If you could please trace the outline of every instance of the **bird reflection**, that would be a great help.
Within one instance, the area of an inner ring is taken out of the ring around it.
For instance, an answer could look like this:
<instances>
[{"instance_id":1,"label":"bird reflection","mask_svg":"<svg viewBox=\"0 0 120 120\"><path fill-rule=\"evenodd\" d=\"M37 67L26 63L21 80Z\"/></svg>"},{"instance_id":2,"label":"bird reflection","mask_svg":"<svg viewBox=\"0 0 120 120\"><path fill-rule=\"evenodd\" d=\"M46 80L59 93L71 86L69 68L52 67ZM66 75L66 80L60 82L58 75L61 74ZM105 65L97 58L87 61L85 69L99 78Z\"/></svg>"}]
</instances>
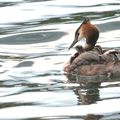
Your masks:
<instances>
[{"instance_id":1,"label":"bird reflection","mask_svg":"<svg viewBox=\"0 0 120 120\"><path fill-rule=\"evenodd\" d=\"M99 91L97 87L95 87L99 85L97 84L90 84L89 82L89 85L82 88L81 86L75 89L74 88L74 93L75 93L78 99L78 105L82 105L80 104L85 105L86 105L94 103L99 100L100 100L99 95Z\"/></svg>"}]
</instances>

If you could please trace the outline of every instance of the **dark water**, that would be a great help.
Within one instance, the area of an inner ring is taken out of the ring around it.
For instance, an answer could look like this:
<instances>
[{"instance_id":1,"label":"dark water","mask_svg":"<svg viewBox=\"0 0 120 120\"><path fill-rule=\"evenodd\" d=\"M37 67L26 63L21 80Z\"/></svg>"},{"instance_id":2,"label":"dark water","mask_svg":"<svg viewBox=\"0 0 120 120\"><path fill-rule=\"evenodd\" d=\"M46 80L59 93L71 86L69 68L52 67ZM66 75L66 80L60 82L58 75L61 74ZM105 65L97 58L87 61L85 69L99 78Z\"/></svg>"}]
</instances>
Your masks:
<instances>
[{"instance_id":1,"label":"dark water","mask_svg":"<svg viewBox=\"0 0 120 120\"><path fill-rule=\"evenodd\" d=\"M82 21L80 15L89 17L91 19L92 23L97 25L101 31L100 36L98 43L104 47L115 47L120 48L120 0L93 0L92 2L88 0L81 1L79 0L45 0L2 0L0 3L0 119L3 120L66 120L74 120L116 120L120 119L120 84L119 80L112 82L104 82L99 86L95 85L82 87L81 88L79 83L75 83L69 82L67 78L63 74L63 67L65 62L67 62L70 56L74 51L74 49L68 51L67 49L74 37L74 33L76 29Z\"/></svg>"}]
</instances>

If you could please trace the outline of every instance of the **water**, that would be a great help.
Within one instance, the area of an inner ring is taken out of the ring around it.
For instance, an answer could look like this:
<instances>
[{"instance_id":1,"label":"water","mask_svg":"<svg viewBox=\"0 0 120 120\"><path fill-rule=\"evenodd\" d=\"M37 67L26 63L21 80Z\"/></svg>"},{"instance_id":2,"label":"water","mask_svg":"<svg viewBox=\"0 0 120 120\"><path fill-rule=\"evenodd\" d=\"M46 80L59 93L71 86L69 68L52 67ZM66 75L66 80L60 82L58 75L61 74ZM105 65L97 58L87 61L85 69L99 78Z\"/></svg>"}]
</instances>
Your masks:
<instances>
[{"instance_id":1,"label":"water","mask_svg":"<svg viewBox=\"0 0 120 120\"><path fill-rule=\"evenodd\" d=\"M76 83L69 82L63 73L63 67L65 62L67 62L70 56L74 51L75 49L67 50L72 41L74 37L74 33L76 29L82 21L80 15L89 17L92 23L97 25L101 31L100 36L98 43L104 47L108 47L111 48L115 47L119 48L120 42L120 35L119 37L120 29L120 0L103 0L105 1L97 0L91 1L87 0L82 1L74 0L54 0L1 0L0 3L0 79L0 120L39 120L37 119L45 120L67 120L65 119L74 120L107 120L120 119L120 83L118 77L118 81L110 82L103 82L100 87L92 85L91 87L80 87L80 84L76 82Z\"/></svg>"}]
</instances>

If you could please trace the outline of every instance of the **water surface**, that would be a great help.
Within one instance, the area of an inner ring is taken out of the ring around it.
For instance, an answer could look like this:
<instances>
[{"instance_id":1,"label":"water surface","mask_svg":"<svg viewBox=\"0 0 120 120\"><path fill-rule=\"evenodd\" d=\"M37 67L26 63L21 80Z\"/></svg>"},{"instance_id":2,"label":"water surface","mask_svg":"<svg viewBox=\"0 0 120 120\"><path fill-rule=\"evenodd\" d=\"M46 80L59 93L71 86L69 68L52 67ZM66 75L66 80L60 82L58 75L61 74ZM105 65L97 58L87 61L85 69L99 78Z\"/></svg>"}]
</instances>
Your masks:
<instances>
[{"instance_id":1,"label":"water surface","mask_svg":"<svg viewBox=\"0 0 120 120\"><path fill-rule=\"evenodd\" d=\"M104 82L99 85L93 85L81 87L79 83L75 82L71 82L67 79L63 73L63 69L64 63L68 61L71 54L76 51L74 49L68 50L68 48L72 41L74 37L74 33L77 28L81 23L83 19L79 16L85 16L90 18L92 23L98 26L100 30L100 37L98 41L98 44L104 47L109 48L115 48L119 49L120 41L120 0L103 0L105 1L97 0L93 0L92 2L88 0L81 1L75 0L70 0L69 2L66 0L1 0L0 3L0 79L0 120L34 120L40 119L45 120L49 119L54 120L67 120L65 119L74 120L87 120L91 119L96 120L105 120L120 119L120 87L119 77L116 81L108 82ZM82 40L79 44L84 44Z\"/></svg>"}]
</instances>

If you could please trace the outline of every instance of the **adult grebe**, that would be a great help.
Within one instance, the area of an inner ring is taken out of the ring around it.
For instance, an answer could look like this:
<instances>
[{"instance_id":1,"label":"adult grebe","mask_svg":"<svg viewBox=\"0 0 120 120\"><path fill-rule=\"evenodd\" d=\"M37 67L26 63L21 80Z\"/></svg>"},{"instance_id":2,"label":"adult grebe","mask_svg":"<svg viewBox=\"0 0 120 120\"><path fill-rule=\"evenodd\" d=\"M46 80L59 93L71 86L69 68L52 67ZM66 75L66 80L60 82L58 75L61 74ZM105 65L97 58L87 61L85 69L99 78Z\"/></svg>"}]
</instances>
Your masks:
<instances>
[{"instance_id":1,"label":"adult grebe","mask_svg":"<svg viewBox=\"0 0 120 120\"><path fill-rule=\"evenodd\" d=\"M106 75L109 73L113 74L114 73L120 73L120 61L118 55L119 52L114 50L103 50L101 46L95 46L96 43L98 39L99 35L99 31L96 26L91 24L89 19L87 18L85 18L85 19L78 29L76 30L75 34L75 38L73 42L70 46L69 49L73 47L78 41L80 37L82 37L86 38L86 42L84 47L80 46L77 46L75 47L77 51L70 59L68 63L66 63L64 67L64 71L69 74L74 74L87 76L100 75Z\"/></svg>"}]
</instances>

